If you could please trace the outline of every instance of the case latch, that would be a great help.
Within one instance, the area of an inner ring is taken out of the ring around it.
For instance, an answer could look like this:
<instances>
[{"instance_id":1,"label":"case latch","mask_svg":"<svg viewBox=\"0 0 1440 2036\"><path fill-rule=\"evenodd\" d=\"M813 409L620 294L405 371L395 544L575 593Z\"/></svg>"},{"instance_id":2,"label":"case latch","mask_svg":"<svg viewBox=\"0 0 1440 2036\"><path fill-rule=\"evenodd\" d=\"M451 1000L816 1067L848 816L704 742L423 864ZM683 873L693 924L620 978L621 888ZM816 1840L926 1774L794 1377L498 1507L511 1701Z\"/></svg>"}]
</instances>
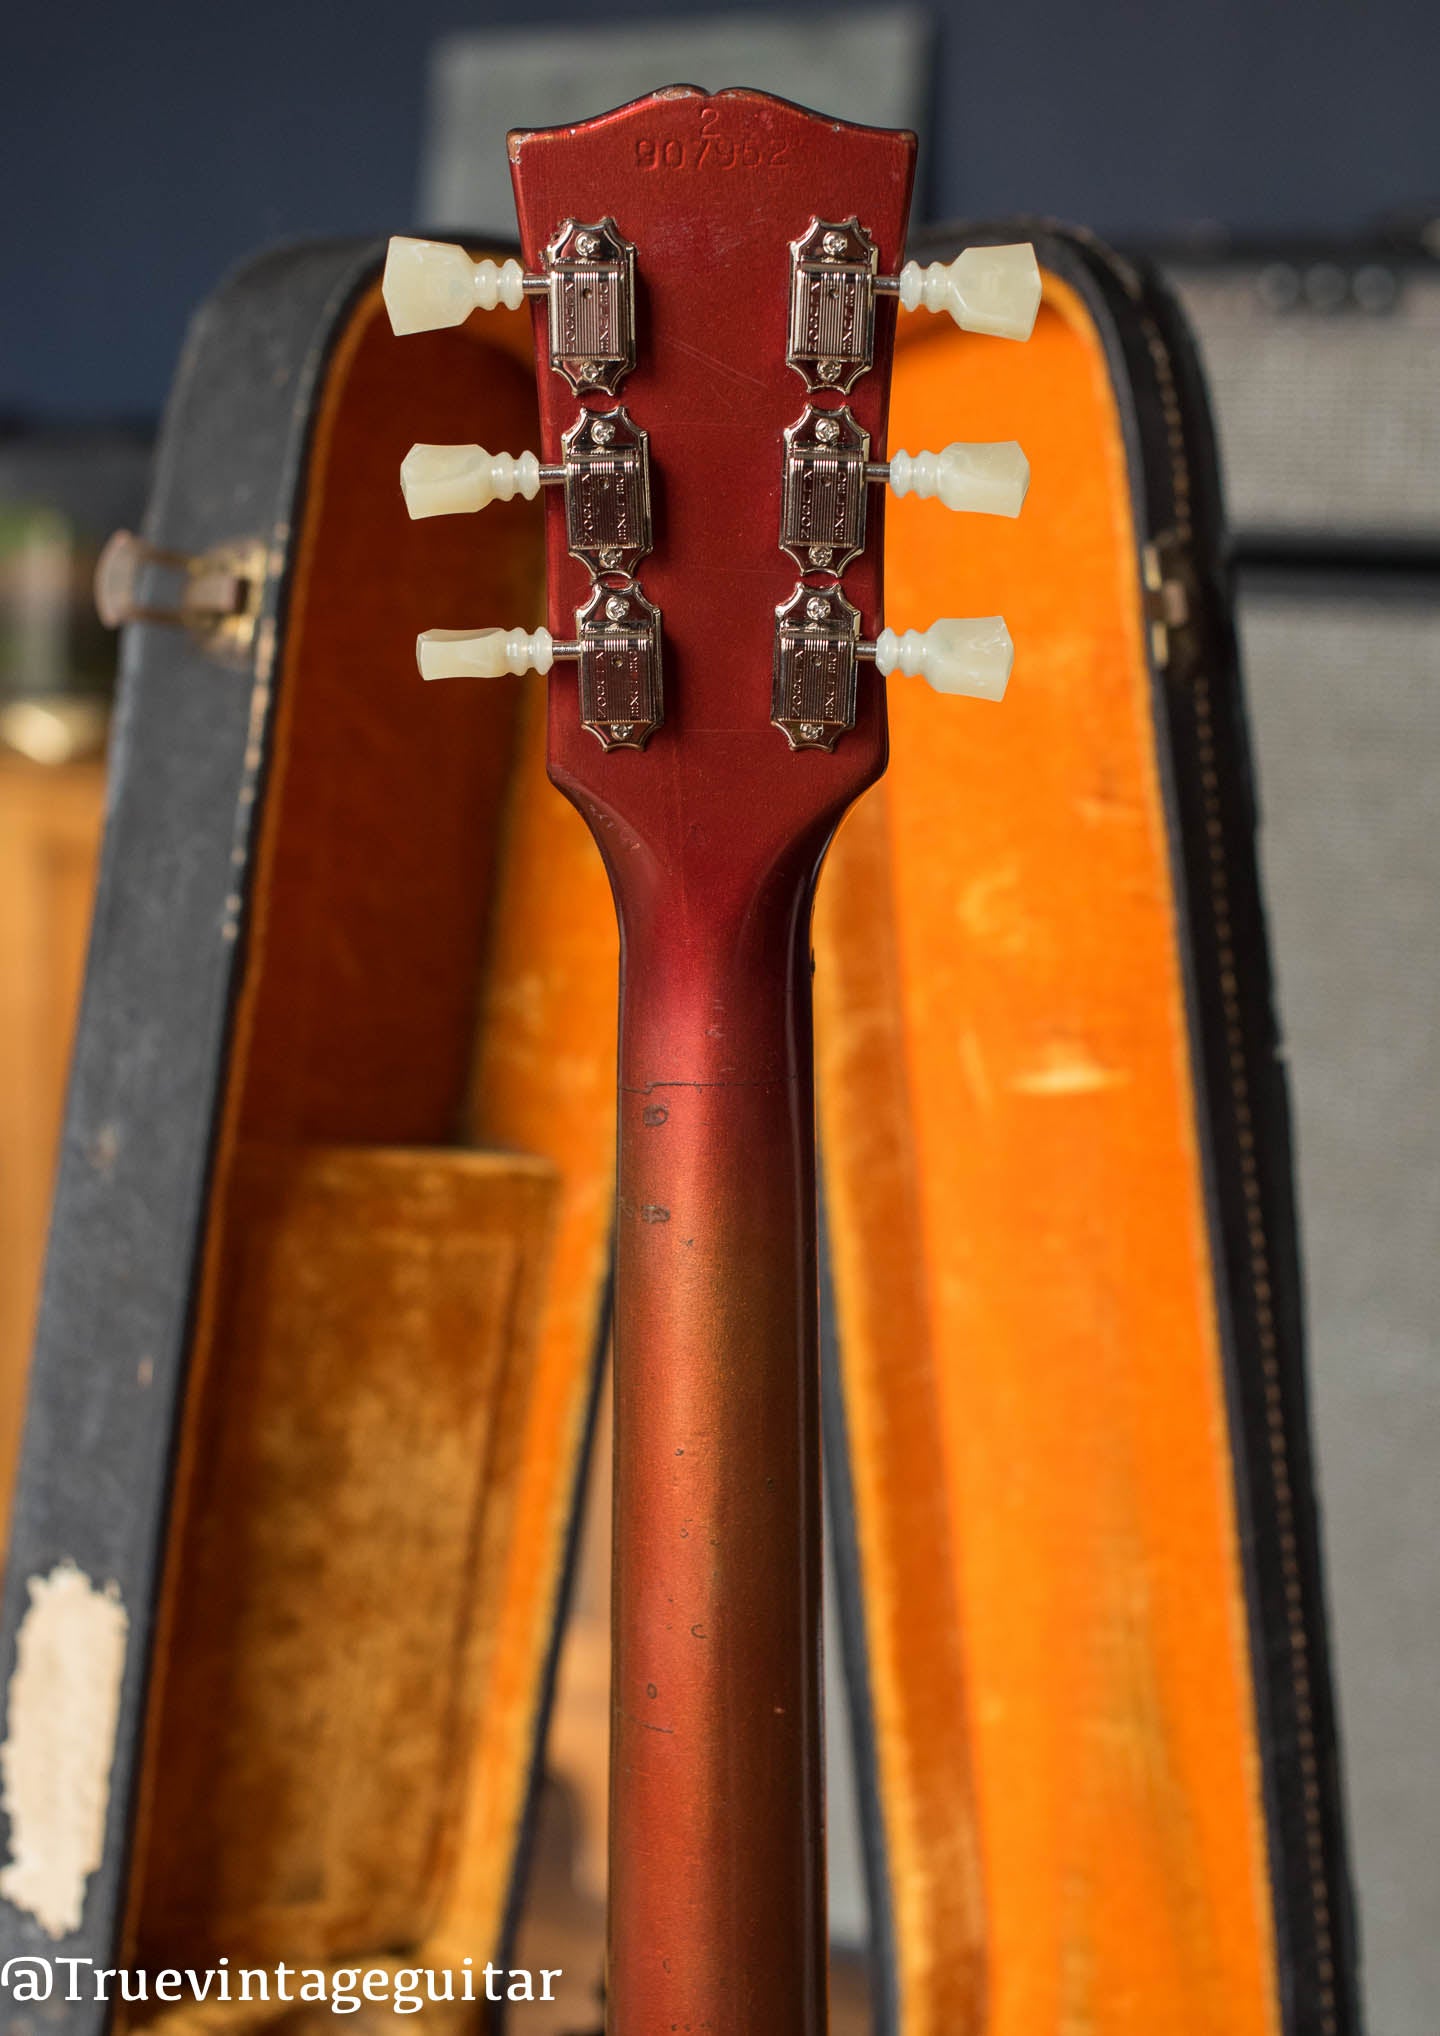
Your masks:
<instances>
[{"instance_id":1,"label":"case latch","mask_svg":"<svg viewBox=\"0 0 1440 2036\"><path fill-rule=\"evenodd\" d=\"M94 586L96 608L102 622L113 629L136 621L184 627L213 655L233 664L249 660L266 577L266 545L259 539L237 540L195 556L163 549L123 529L107 540L97 563Z\"/></svg>"}]
</instances>

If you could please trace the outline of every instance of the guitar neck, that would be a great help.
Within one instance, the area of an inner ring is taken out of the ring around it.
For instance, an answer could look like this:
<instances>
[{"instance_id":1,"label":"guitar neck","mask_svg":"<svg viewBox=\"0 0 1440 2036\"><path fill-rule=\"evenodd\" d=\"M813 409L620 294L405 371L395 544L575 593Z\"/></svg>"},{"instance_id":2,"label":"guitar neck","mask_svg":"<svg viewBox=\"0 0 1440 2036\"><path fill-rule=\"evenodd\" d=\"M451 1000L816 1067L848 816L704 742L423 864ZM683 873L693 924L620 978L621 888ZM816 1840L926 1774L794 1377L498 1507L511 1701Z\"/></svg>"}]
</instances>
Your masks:
<instances>
[{"instance_id":1,"label":"guitar neck","mask_svg":"<svg viewBox=\"0 0 1440 2036\"><path fill-rule=\"evenodd\" d=\"M821 1534L814 1157L809 964L810 870L797 858L754 898L694 914L667 888L639 899L618 892L623 938L615 1354L616 1394L609 1999L612 2028L719 2027L717 2003L733 2002L735 2030L764 2026L814 2036L825 2028L825 1924L820 1681Z\"/></svg>"}]
</instances>

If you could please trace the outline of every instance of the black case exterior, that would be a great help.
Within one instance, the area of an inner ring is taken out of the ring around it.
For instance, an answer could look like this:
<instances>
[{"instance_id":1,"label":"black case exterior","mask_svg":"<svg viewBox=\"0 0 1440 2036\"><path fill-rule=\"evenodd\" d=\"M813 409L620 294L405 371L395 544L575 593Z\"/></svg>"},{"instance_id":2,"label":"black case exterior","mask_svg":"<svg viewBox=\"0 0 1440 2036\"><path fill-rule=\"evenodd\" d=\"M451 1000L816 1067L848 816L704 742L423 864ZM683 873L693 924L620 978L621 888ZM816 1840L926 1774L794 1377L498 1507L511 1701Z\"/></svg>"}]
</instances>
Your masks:
<instances>
[{"instance_id":1,"label":"black case exterior","mask_svg":"<svg viewBox=\"0 0 1440 2036\"><path fill-rule=\"evenodd\" d=\"M375 243L284 250L245 268L202 308L190 331L164 425L144 535L156 546L187 554L259 536L270 553L252 669L227 670L182 629L140 624L126 630L111 751L107 820L85 985L76 1036L12 1526L3 1613L3 1675L11 1676L31 1581L67 1561L121 1599L129 1624L101 1864L87 1884L81 1928L57 1942L9 1900L0 1900L0 1963L21 1954L117 1965L125 1916L127 1865L175 1456L207 1210L209 1171L225 1085L229 1024L245 932L249 864L263 797L271 686L284 619L286 545L302 490L310 424L330 349L356 291L376 273L382 251ZM103 2028L110 2010L95 1999L69 2000L62 1970L49 2001L12 2009L11 2030Z\"/></svg>"},{"instance_id":2,"label":"black case exterior","mask_svg":"<svg viewBox=\"0 0 1440 2036\"><path fill-rule=\"evenodd\" d=\"M921 260L951 260L964 246L1032 239L1040 265L1073 287L1089 310L1106 353L1125 440L1136 520L1136 576L1144 584L1147 551L1183 593L1187 619L1168 628L1168 656L1152 662L1155 737L1167 810L1197 1083L1195 1118L1212 1240L1248 1614L1285 2036L1353 2036L1359 2028L1358 1957L1346 1850L1307 1401L1289 1108L1256 860L1257 811L1234 628L1230 572L1210 410L1196 351L1175 298L1151 266L1118 257L1091 235L1038 219L935 228L911 249ZM893 1921L876 1790L859 1574L834 1347L834 1307L826 1302L829 1483L861 1795L868 1808L866 1839L879 2031L900 2032Z\"/></svg>"},{"instance_id":3,"label":"black case exterior","mask_svg":"<svg viewBox=\"0 0 1440 2036\"><path fill-rule=\"evenodd\" d=\"M1431 2036L1440 1984L1435 1841L1440 1820L1440 1576L1440 1364L1440 1202L1440 902L1433 821L1440 781L1440 239L1417 220L1359 238L1237 237L1146 248L1174 286L1205 364L1218 431L1235 567L1237 610L1264 822L1260 845L1296 1126L1309 1368L1347 1798L1369 2021L1388 2036Z\"/></svg>"}]
</instances>

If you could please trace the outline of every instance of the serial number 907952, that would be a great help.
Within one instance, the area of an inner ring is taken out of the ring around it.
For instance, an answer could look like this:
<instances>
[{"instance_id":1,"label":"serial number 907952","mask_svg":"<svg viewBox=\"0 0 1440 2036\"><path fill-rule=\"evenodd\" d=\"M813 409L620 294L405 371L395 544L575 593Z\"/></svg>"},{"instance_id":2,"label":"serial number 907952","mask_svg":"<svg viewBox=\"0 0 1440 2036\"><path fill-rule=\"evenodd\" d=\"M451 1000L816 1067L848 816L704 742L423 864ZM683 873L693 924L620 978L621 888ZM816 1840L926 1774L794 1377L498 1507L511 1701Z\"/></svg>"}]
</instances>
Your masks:
<instances>
[{"instance_id":1,"label":"serial number 907952","mask_svg":"<svg viewBox=\"0 0 1440 2036\"><path fill-rule=\"evenodd\" d=\"M691 140L638 138L635 144L637 167L643 170L699 170L709 167L722 170L741 168L748 169L779 168L787 165L787 143L774 144L747 138L738 140L703 132Z\"/></svg>"}]
</instances>

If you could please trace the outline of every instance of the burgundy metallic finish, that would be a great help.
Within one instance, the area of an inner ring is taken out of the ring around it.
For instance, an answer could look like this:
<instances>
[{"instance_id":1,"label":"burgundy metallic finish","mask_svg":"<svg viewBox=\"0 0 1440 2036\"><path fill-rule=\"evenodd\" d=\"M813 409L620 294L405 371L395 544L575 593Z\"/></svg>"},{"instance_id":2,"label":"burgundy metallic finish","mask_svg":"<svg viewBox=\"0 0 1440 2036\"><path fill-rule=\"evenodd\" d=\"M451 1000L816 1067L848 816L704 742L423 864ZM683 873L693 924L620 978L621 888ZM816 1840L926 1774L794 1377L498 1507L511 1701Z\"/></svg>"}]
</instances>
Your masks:
<instances>
[{"instance_id":1,"label":"burgundy metallic finish","mask_svg":"<svg viewBox=\"0 0 1440 2036\"><path fill-rule=\"evenodd\" d=\"M770 720L774 612L796 577L778 542L784 430L805 408L804 384L785 363L790 245L814 219L862 219L892 275L902 260L914 137L836 123L760 94L675 88L585 124L510 138L524 255L533 268L561 220L611 216L638 251L638 361L621 397L650 436L656 539L639 581L664 618L665 720L644 751L602 750L580 724L573 676L558 668L550 687L550 775L586 816L610 870L622 935L616 1351L616 1475L609 2011L612 2036L822 2036L826 1964L819 1654L821 1559L815 1211L809 936L814 877L835 824L886 763L883 681L862 665L858 722L833 753L792 751ZM895 305L877 303L876 365L853 389L851 408L883 459ZM567 551L562 505L547 506L551 631L568 637L589 583ZM545 364L544 306L537 309L543 459L555 460L578 399ZM880 628L880 503L873 504L869 550L844 576L870 637Z\"/></svg>"}]
</instances>

